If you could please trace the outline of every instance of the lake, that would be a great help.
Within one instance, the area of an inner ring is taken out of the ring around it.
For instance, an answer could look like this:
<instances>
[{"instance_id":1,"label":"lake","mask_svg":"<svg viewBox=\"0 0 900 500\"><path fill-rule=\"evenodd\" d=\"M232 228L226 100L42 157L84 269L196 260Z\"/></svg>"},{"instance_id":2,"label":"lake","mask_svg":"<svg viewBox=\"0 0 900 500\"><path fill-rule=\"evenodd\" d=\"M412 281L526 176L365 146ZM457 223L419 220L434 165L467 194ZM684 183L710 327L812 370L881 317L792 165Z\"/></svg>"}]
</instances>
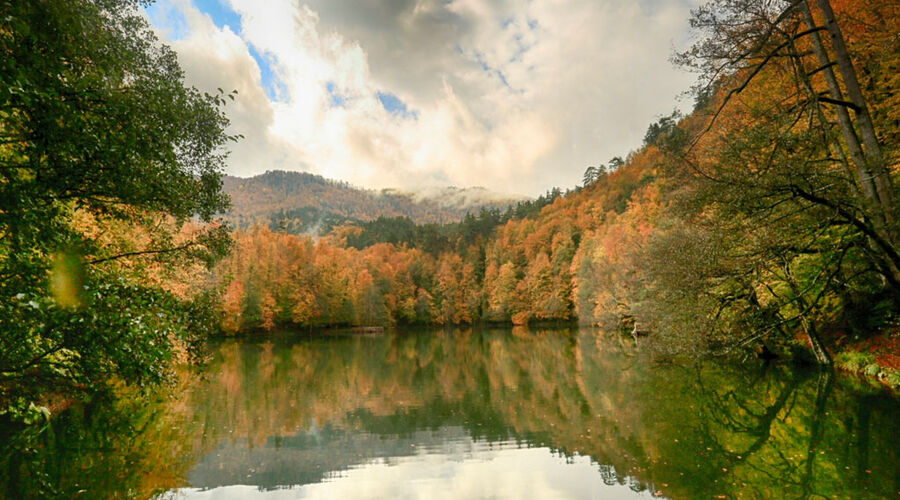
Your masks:
<instances>
[{"instance_id":1,"label":"lake","mask_svg":"<svg viewBox=\"0 0 900 500\"><path fill-rule=\"evenodd\" d=\"M897 498L900 494L900 397L854 378L779 364L717 360L660 363L645 356L629 340L588 329L517 329L396 332L377 336L282 334L215 343L209 365L201 373L185 370L173 384L170 396L90 400L60 412L40 435L1 430L0 492L9 497L212 499L263 498L410 498L433 499L486 498Z\"/></svg>"}]
</instances>

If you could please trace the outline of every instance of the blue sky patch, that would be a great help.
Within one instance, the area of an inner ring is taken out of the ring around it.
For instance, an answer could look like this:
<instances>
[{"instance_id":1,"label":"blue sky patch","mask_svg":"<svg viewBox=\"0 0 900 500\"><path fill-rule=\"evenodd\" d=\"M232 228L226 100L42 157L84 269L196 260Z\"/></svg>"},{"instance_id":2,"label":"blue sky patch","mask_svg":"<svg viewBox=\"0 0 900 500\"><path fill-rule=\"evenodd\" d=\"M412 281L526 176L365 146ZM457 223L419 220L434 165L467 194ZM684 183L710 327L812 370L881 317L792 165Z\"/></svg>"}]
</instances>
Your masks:
<instances>
[{"instance_id":1,"label":"blue sky patch","mask_svg":"<svg viewBox=\"0 0 900 500\"><path fill-rule=\"evenodd\" d=\"M252 44L248 43L247 46L251 55L254 59L260 69L262 82L264 90L270 100L277 101L286 94L286 88L274 72L271 65L271 58L268 54L264 55L258 52Z\"/></svg>"},{"instance_id":2,"label":"blue sky patch","mask_svg":"<svg viewBox=\"0 0 900 500\"><path fill-rule=\"evenodd\" d=\"M346 101L345 97L338 93L336 85L333 81L326 82L326 89L328 92L331 99L331 103L332 107L343 107Z\"/></svg>"},{"instance_id":3,"label":"blue sky patch","mask_svg":"<svg viewBox=\"0 0 900 500\"><path fill-rule=\"evenodd\" d=\"M194 5L202 12L210 16L216 26L221 29L228 25L235 34L240 34L242 28L240 15L235 12L225 0L193 0Z\"/></svg>"},{"instance_id":4,"label":"blue sky patch","mask_svg":"<svg viewBox=\"0 0 900 500\"><path fill-rule=\"evenodd\" d=\"M521 61L523 56L531 47L526 45L523 40L522 34L518 33L514 36L514 40L517 46L516 52L509 60L510 63L519 62Z\"/></svg>"},{"instance_id":5,"label":"blue sky patch","mask_svg":"<svg viewBox=\"0 0 900 500\"><path fill-rule=\"evenodd\" d=\"M482 70L486 72L490 72L492 68L490 67L484 59L482 52L475 51L474 54L477 63L481 66Z\"/></svg>"},{"instance_id":6,"label":"blue sky patch","mask_svg":"<svg viewBox=\"0 0 900 500\"><path fill-rule=\"evenodd\" d=\"M209 15L213 22L219 29L223 29L227 26L231 31L241 37L242 32L242 20L240 15L232 9L227 0L192 0L195 7L205 14ZM262 54L252 44L245 40L250 53L260 69L263 88L270 100L277 101L286 94L286 87L278 78L272 67L273 61L271 54Z\"/></svg>"},{"instance_id":7,"label":"blue sky patch","mask_svg":"<svg viewBox=\"0 0 900 500\"><path fill-rule=\"evenodd\" d=\"M498 69L497 72L496 70L497 75L501 81L506 87L510 88L510 86L505 76L502 71Z\"/></svg>"},{"instance_id":8,"label":"blue sky patch","mask_svg":"<svg viewBox=\"0 0 900 500\"><path fill-rule=\"evenodd\" d=\"M187 21L180 9L176 8L170 1L165 0L151 4L145 10L154 26L158 27L162 31L173 41L181 40L187 37L189 31Z\"/></svg>"},{"instance_id":9,"label":"blue sky patch","mask_svg":"<svg viewBox=\"0 0 900 500\"><path fill-rule=\"evenodd\" d=\"M485 60L482 53L476 51L474 54L477 62L484 72L497 76L498 78L505 87L512 89L512 88L501 69L490 66ZM522 57L521 56L527 49L520 48L520 53L516 54L509 62L514 62Z\"/></svg>"},{"instance_id":10,"label":"blue sky patch","mask_svg":"<svg viewBox=\"0 0 900 500\"><path fill-rule=\"evenodd\" d=\"M190 33L188 23L181 10L170 0L161 0L145 8L148 16L153 24L164 32L169 39L173 41L184 40ZM232 9L226 0L193 0L193 5L199 10L210 17L215 25L221 30L227 26L234 33L241 36L242 24L240 15ZM272 66L274 62L270 54L262 54L251 44L245 40L250 53L260 69L263 88L270 100L276 101L285 96L287 91L285 85L278 78Z\"/></svg>"},{"instance_id":11,"label":"blue sky patch","mask_svg":"<svg viewBox=\"0 0 900 500\"><path fill-rule=\"evenodd\" d=\"M377 92L376 95L385 110L397 116L401 116L405 119L418 119L418 113L414 111L409 111L407 105L395 95L387 92Z\"/></svg>"}]
</instances>

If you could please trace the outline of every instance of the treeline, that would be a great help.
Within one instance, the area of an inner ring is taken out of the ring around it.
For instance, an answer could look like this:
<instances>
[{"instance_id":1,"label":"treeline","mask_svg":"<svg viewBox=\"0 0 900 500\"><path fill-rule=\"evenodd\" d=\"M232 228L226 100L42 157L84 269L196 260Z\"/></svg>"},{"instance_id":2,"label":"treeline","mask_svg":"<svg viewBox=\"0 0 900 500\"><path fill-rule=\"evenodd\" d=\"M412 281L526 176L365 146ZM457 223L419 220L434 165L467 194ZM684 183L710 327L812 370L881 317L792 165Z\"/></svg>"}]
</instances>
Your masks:
<instances>
[{"instance_id":1,"label":"treeline","mask_svg":"<svg viewBox=\"0 0 900 500\"><path fill-rule=\"evenodd\" d=\"M463 252L465 247L473 243L482 244L491 237L497 227L511 220L537 216L543 207L550 205L564 193L558 188L554 188L533 200L524 200L508 207L503 211L495 207L481 208L477 215L468 212L460 221L443 224L432 223L418 224L408 217L382 217L366 222L358 222L338 231L346 239L347 245L360 249L379 243L388 243L421 249L436 256L444 252Z\"/></svg>"},{"instance_id":2,"label":"treeline","mask_svg":"<svg viewBox=\"0 0 900 500\"><path fill-rule=\"evenodd\" d=\"M523 200L510 205L504 210L496 206L481 206L476 216L469 212L459 219L455 209L447 213L447 218L458 222L417 222L408 216L380 216L371 220L339 215L328 208L309 206L289 209L281 208L268 215L267 225L273 230L299 235L306 234L315 236L331 233L337 226L350 225L357 227L359 231L345 232L349 245L359 249L379 243L405 244L412 247L421 248L434 254L455 248L454 243L461 240L468 241L480 236L488 238L495 227L514 218L534 217L546 206L564 193L558 188L553 189L533 200ZM247 229L255 225L239 217L237 227ZM265 224L265 217L258 220Z\"/></svg>"},{"instance_id":3,"label":"treeline","mask_svg":"<svg viewBox=\"0 0 900 500\"><path fill-rule=\"evenodd\" d=\"M227 318L241 317L241 327L276 326L280 320L300 324L387 324L414 321L436 322L574 320L650 332L664 350L774 348L804 340L823 364L831 362L822 335L837 330L865 333L891 327L900 294L900 254L896 182L898 132L896 78L900 55L896 49L898 6L892 2L762 2L742 0L712 3L697 10L692 20L701 41L674 59L704 73L693 114L666 116L649 128L643 147L609 167L586 171L585 187L566 193L522 218L483 211L454 227L417 226L406 220L382 220L354 228L338 228L332 237L318 241L257 231L238 234L239 248L217 275L229 288ZM283 238L279 246L307 248L304 254L281 255L278 269L261 250L271 238ZM322 299L296 316L290 293L318 295L341 298L341 302ZM298 281L281 274L297 268L314 269ZM289 292L265 291L277 278ZM260 303L272 305L264 315Z\"/></svg>"}]
</instances>

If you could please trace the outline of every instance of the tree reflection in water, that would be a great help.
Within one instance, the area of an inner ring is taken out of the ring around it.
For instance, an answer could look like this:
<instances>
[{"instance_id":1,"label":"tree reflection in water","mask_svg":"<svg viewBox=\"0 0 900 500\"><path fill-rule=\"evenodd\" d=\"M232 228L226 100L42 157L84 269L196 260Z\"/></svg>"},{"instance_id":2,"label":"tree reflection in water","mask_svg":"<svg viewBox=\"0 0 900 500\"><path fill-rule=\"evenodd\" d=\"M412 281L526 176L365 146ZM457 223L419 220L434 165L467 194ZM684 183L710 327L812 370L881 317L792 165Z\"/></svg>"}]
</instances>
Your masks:
<instances>
[{"instance_id":1,"label":"tree reflection in water","mask_svg":"<svg viewBox=\"0 0 900 500\"><path fill-rule=\"evenodd\" d=\"M739 366L719 359L689 364L657 364L613 337L586 330L514 330L425 331L363 338L274 336L258 341L230 341L219 344L204 378L186 372L172 400L86 404L63 411L39 437L5 431L1 476L7 497L48 496L72 497L81 489L93 496L146 496L187 485L209 488L230 484L252 484L264 489L328 481L374 463L404 464L427 457L494 457L508 449L545 448L577 466L589 458L597 483L677 498L720 496L744 498L778 497L889 498L898 493L898 444L892 429L900 415L897 397L834 376L780 365Z\"/></svg>"}]
</instances>

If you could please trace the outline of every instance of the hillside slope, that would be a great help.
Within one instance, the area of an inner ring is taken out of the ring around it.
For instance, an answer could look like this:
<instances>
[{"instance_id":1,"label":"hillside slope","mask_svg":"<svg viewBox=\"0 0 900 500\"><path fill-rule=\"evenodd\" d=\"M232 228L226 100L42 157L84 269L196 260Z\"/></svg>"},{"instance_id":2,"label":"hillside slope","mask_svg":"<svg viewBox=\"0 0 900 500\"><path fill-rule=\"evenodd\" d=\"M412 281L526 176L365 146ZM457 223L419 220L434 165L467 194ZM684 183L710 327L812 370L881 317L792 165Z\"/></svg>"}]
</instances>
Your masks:
<instances>
[{"instance_id":1,"label":"hillside slope","mask_svg":"<svg viewBox=\"0 0 900 500\"><path fill-rule=\"evenodd\" d=\"M239 228L246 228L255 224L263 224L295 234L309 233L324 234L336 225L349 221L367 221L382 217L408 217L416 223L446 223L460 220L469 212L477 212L482 208L504 208L526 198L500 195L482 188L459 188L449 187L430 190L424 193L412 193L395 190L369 190L356 188L346 183L303 172L268 171L264 174L249 178L226 176L223 181L223 191L231 196L232 210L225 218Z\"/></svg>"}]
</instances>

